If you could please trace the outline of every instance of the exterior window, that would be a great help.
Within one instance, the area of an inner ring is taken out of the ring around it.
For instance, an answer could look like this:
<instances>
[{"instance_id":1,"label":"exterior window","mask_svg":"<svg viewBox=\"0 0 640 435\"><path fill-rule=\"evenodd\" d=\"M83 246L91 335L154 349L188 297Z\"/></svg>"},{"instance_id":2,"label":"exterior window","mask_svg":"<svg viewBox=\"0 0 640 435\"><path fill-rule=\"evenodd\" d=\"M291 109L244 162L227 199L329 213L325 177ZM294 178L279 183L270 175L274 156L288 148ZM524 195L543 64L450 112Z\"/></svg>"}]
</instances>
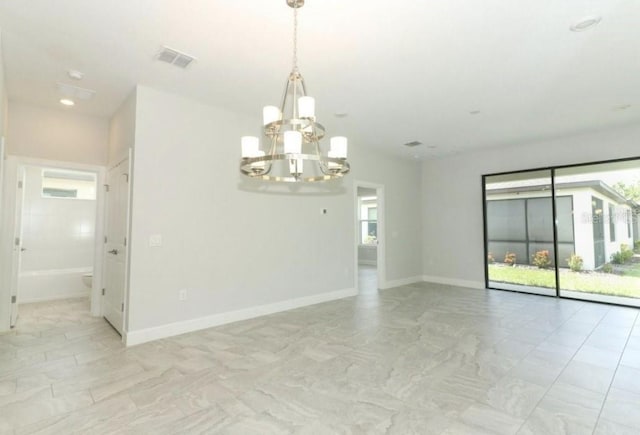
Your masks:
<instances>
[{"instance_id":1,"label":"exterior window","mask_svg":"<svg viewBox=\"0 0 640 435\"><path fill-rule=\"evenodd\" d=\"M610 204L609 207L609 219L610 235L610 239L611 243L616 241L615 226L615 208L614 206Z\"/></svg>"},{"instance_id":2,"label":"exterior window","mask_svg":"<svg viewBox=\"0 0 640 435\"><path fill-rule=\"evenodd\" d=\"M359 206L360 214L359 218L360 224L360 244L365 245L377 245L377 199L374 197L363 197L359 199L360 203L360 208Z\"/></svg>"},{"instance_id":3,"label":"exterior window","mask_svg":"<svg viewBox=\"0 0 640 435\"><path fill-rule=\"evenodd\" d=\"M632 236L632 214L631 210L627 210L627 222L628 238L631 238Z\"/></svg>"}]
</instances>

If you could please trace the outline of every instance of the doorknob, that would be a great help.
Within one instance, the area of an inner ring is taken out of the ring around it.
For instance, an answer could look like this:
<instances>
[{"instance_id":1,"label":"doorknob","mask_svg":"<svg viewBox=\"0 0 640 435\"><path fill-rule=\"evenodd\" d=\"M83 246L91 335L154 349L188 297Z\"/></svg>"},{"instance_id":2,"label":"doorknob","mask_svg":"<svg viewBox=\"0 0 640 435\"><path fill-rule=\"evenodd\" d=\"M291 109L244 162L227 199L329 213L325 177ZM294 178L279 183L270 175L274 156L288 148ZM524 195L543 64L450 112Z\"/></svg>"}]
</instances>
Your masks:
<instances>
[{"instance_id":1,"label":"doorknob","mask_svg":"<svg viewBox=\"0 0 640 435\"><path fill-rule=\"evenodd\" d=\"M118 251L117 249L113 249L113 250L108 251L109 254L118 255Z\"/></svg>"},{"instance_id":2,"label":"doorknob","mask_svg":"<svg viewBox=\"0 0 640 435\"><path fill-rule=\"evenodd\" d=\"M21 246L21 250L20 248L21 252L27 251L26 250L26 248L22 247Z\"/></svg>"}]
</instances>

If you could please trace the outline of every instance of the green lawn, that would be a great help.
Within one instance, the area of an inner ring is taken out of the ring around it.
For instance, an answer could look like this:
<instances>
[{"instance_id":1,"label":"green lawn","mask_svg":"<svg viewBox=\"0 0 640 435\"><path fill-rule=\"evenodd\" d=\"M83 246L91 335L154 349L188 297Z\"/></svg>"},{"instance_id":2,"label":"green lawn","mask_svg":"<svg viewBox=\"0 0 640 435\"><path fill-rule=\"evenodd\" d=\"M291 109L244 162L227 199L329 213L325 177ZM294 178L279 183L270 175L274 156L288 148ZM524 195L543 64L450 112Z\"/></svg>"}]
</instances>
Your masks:
<instances>
[{"instance_id":1,"label":"green lawn","mask_svg":"<svg viewBox=\"0 0 640 435\"><path fill-rule=\"evenodd\" d=\"M560 269L560 286L562 290L568 290L627 297L640 298L640 266L627 272L624 276L612 274L589 272L574 272L564 269ZM513 267L498 265L489 265L489 280L491 281L550 288L555 288L555 272L551 269L539 269L519 266Z\"/></svg>"}]
</instances>

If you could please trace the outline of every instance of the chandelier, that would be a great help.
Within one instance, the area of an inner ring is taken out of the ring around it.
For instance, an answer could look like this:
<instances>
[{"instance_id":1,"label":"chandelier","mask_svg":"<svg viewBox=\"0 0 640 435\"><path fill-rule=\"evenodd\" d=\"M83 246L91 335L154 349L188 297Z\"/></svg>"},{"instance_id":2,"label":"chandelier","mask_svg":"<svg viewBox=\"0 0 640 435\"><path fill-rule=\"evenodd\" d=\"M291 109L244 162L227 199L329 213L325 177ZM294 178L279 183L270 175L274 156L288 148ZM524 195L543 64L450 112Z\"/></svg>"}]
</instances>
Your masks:
<instances>
[{"instance_id":1,"label":"chandelier","mask_svg":"<svg viewBox=\"0 0 640 435\"><path fill-rule=\"evenodd\" d=\"M288 182L312 182L332 180L340 178L349 172L350 166L347 160L347 138L340 136L330 138L330 148L327 153L323 154L320 142L325 136L325 129L315 118L315 99L307 95L305 83L297 65L297 10L304 5L304 0L286 0L288 5L293 9L293 68L288 77L280 107L266 106L263 110L263 133L267 144L264 150L260 149L260 138L252 136L242 136L241 141L242 156L239 170L248 177L269 181Z\"/></svg>"}]
</instances>

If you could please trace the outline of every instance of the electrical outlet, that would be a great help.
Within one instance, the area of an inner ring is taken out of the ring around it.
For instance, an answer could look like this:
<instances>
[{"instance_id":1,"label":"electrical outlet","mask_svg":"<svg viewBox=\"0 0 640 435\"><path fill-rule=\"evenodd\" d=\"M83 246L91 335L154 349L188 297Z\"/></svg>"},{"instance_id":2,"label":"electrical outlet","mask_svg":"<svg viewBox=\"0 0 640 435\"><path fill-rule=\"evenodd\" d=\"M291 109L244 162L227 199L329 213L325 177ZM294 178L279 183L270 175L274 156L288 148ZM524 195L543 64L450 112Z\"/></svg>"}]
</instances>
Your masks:
<instances>
[{"instance_id":1,"label":"electrical outlet","mask_svg":"<svg viewBox=\"0 0 640 435\"><path fill-rule=\"evenodd\" d=\"M181 289L179 292L179 300L182 301L186 301L187 299L187 289Z\"/></svg>"},{"instance_id":2,"label":"electrical outlet","mask_svg":"<svg viewBox=\"0 0 640 435\"><path fill-rule=\"evenodd\" d=\"M153 234L155 235L151 235L149 239L149 246L152 247L158 247L162 246L162 235L160 234Z\"/></svg>"}]
</instances>

